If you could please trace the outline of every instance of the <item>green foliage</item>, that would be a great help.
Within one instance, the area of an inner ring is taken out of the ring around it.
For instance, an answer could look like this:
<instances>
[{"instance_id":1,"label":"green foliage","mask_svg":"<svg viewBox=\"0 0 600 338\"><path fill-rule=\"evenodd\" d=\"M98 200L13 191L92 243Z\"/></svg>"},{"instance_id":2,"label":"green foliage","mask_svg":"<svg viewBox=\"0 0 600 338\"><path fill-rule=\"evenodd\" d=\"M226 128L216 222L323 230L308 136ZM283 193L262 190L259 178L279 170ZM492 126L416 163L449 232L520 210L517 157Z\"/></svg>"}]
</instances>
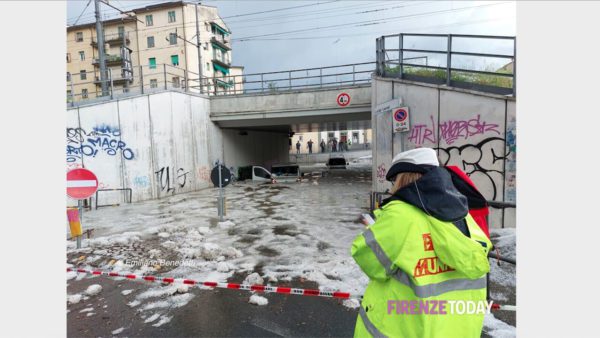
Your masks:
<instances>
[{"instance_id":1,"label":"green foliage","mask_svg":"<svg viewBox=\"0 0 600 338\"><path fill-rule=\"evenodd\" d=\"M512 88L513 82L513 78L504 76L487 74L480 74L467 72L453 71L451 74L451 80L456 81L472 83L483 85L507 88ZM442 69L434 69L412 66L404 66L403 70L405 74L415 75L425 77L437 78L444 80L446 79L446 70ZM386 75L393 76L398 76L400 70L399 66L390 67L386 65L385 69ZM489 67L485 71L500 73L498 74L511 74L511 72L507 70L494 70Z\"/></svg>"}]
</instances>

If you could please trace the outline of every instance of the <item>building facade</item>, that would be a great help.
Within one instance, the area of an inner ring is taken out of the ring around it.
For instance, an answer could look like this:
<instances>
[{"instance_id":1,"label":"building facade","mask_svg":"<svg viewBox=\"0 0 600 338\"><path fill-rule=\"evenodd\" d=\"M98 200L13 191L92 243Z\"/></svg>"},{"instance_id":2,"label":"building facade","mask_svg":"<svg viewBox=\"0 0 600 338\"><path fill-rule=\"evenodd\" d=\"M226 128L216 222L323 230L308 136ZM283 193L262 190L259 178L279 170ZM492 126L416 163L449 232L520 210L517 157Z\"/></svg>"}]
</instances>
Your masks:
<instances>
[{"instance_id":1,"label":"building facade","mask_svg":"<svg viewBox=\"0 0 600 338\"><path fill-rule=\"evenodd\" d=\"M323 152L320 146L322 139L325 144L325 152L335 152L361 150L370 149L372 137L372 129L358 129L356 130L326 131L318 132L295 133L290 139L290 146L289 153L294 154L298 153L296 146L299 141L300 145L300 154L304 154L309 153L308 142L312 140L312 153L319 153ZM343 145L343 148L340 147L340 141Z\"/></svg>"},{"instance_id":2,"label":"building facade","mask_svg":"<svg viewBox=\"0 0 600 338\"><path fill-rule=\"evenodd\" d=\"M232 67L231 31L220 17L216 7L191 3L184 1L177 1L152 5L131 10L120 18L103 21L103 26L108 84L114 94L133 92L137 93L170 88L176 88L215 95L236 89L241 90L241 72L244 67ZM76 101L95 98L102 95L100 70L98 56L98 47L95 22L67 27L67 99ZM200 38L200 59L198 53L196 34L198 29Z\"/></svg>"}]
</instances>

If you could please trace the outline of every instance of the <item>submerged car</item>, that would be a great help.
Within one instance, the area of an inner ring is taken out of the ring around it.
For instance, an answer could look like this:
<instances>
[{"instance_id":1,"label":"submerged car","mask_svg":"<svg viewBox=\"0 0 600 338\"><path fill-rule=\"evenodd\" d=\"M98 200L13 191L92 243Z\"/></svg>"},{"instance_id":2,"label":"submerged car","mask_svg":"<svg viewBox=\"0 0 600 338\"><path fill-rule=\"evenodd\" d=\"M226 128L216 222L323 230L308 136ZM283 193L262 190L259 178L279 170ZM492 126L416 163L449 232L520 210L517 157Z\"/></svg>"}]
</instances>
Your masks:
<instances>
[{"instance_id":1,"label":"submerged car","mask_svg":"<svg viewBox=\"0 0 600 338\"><path fill-rule=\"evenodd\" d=\"M294 182L300 180L300 173L299 166L295 164L278 164L271 166L271 171L270 171L263 167L259 166L248 166L239 168L239 180L251 179L252 181L259 182L271 182L274 180L278 182Z\"/></svg>"},{"instance_id":2,"label":"submerged car","mask_svg":"<svg viewBox=\"0 0 600 338\"><path fill-rule=\"evenodd\" d=\"M346 165L350 165L349 164L345 158L340 156L341 157L333 157L329 158L326 164L326 166L330 169L347 169Z\"/></svg>"}]
</instances>

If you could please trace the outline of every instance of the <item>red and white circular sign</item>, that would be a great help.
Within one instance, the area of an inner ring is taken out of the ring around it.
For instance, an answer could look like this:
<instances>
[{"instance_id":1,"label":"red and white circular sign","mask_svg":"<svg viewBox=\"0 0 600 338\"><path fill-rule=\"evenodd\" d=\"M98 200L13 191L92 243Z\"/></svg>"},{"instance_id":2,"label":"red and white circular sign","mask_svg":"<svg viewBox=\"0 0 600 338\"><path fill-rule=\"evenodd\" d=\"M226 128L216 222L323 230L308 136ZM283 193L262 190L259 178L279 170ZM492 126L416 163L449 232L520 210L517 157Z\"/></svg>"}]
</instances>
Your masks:
<instances>
[{"instance_id":1,"label":"red and white circular sign","mask_svg":"<svg viewBox=\"0 0 600 338\"><path fill-rule=\"evenodd\" d=\"M74 169L67 172L67 195L74 199L85 199L93 195L97 191L98 187L98 182L97 178L95 174L89 170L81 168L77 168L79 169Z\"/></svg>"},{"instance_id":2,"label":"red and white circular sign","mask_svg":"<svg viewBox=\"0 0 600 338\"><path fill-rule=\"evenodd\" d=\"M343 107L348 105L350 102L350 95L344 92L341 92L337 97L337 103L338 105Z\"/></svg>"}]
</instances>

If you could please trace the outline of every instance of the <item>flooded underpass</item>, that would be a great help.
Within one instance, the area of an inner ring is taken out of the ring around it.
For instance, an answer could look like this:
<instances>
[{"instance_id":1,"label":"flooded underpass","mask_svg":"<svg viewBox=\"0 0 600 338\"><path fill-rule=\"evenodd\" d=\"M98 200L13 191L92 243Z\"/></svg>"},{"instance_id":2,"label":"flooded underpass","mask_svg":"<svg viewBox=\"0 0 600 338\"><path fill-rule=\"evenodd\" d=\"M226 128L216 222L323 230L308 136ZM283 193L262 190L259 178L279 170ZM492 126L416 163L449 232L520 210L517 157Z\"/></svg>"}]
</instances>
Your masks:
<instances>
[{"instance_id":1,"label":"flooded underpass","mask_svg":"<svg viewBox=\"0 0 600 338\"><path fill-rule=\"evenodd\" d=\"M350 256L351 242L364 228L359 219L360 214L367 211L371 184L370 165L350 165L349 169L332 171L320 177L305 176L302 182L269 184L246 181L236 182L225 188L227 211L224 221L220 223L216 207L217 189L209 189L156 200L94 210L84 214L84 228L94 228L94 237L83 240L83 249L76 249L73 241L67 243L67 262L74 266L126 273L145 274L218 282L241 282L251 276L258 277L260 282L266 284L362 294L369 280ZM69 316L85 318L82 323L69 322L69 335L84 336L101 336L111 334L111 330L84 332L89 328L103 325L83 325L95 321L99 324L112 320L111 326L123 326L122 335L165 336L214 335L220 331L224 335L289 336L318 335L324 331L333 336L352 336L359 302L324 298L260 294L269 303L265 307L248 304L251 293L244 291L222 290L205 290L172 285L162 285L101 277L88 277L80 274L69 276L68 294L73 295L82 293L82 285L98 283L107 289L101 303L92 297L69 306ZM87 315L104 311L104 306L120 308L118 319L113 316ZM308 318L293 324L290 320L299 313L311 317L312 323L326 331L313 329ZM213 323L205 311L216 311L214 315L229 317L229 321ZM324 323L332 312L336 313L337 323ZM82 312L85 302L96 302L89 311ZM221 331L207 330L206 325L221 325ZM205 324L185 322L194 318L204 318ZM204 303L211 304L213 310L205 308ZM188 310L203 312L195 315ZM308 174L315 168L306 168ZM277 314L285 313L289 318Z\"/></svg>"}]
</instances>

